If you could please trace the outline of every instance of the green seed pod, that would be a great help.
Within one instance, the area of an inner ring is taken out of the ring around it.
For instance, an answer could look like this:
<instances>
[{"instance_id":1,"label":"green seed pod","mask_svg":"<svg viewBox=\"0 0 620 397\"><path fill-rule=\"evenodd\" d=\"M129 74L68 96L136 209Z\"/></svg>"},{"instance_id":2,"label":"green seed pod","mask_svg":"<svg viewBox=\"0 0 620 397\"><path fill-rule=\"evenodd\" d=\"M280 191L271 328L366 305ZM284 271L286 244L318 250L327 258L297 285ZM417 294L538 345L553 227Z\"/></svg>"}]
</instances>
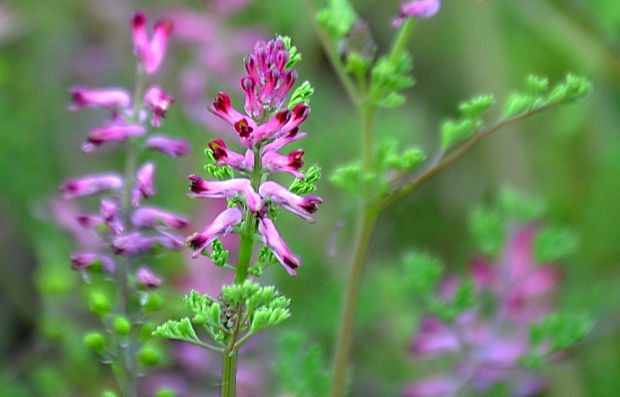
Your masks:
<instances>
[{"instance_id":1,"label":"green seed pod","mask_svg":"<svg viewBox=\"0 0 620 397\"><path fill-rule=\"evenodd\" d=\"M126 336L130 333L131 329L131 324L127 318L123 316L118 316L114 318L113 323L114 328L117 333L122 336Z\"/></svg>"},{"instance_id":2,"label":"green seed pod","mask_svg":"<svg viewBox=\"0 0 620 397\"><path fill-rule=\"evenodd\" d=\"M150 347L145 347L141 348L138 354L138 359L141 365L146 367L155 365L159 363L161 359L161 354L157 349Z\"/></svg>"},{"instance_id":3,"label":"green seed pod","mask_svg":"<svg viewBox=\"0 0 620 397\"><path fill-rule=\"evenodd\" d=\"M83 341L86 346L93 351L97 353L102 353L105 348L105 341L104 337L101 333L97 332L92 332L84 335Z\"/></svg>"},{"instance_id":4,"label":"green seed pod","mask_svg":"<svg viewBox=\"0 0 620 397\"><path fill-rule=\"evenodd\" d=\"M164 299L159 294L155 293L151 293L143 304L143 309L147 312L154 312L159 310L163 307L164 301Z\"/></svg>"},{"instance_id":5,"label":"green seed pod","mask_svg":"<svg viewBox=\"0 0 620 397\"><path fill-rule=\"evenodd\" d=\"M111 306L110 302L106 295L100 292L92 292L89 298L90 303L89 306L92 313L97 316L102 318L109 314Z\"/></svg>"}]
</instances>

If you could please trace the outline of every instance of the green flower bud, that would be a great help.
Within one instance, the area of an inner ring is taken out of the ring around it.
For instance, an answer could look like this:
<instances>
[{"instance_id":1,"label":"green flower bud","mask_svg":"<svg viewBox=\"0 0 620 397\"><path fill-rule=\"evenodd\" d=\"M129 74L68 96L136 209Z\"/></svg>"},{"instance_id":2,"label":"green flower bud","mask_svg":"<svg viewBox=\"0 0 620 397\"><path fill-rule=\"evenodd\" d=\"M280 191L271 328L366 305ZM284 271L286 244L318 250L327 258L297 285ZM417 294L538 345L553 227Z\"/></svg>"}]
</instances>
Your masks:
<instances>
[{"instance_id":1,"label":"green flower bud","mask_svg":"<svg viewBox=\"0 0 620 397\"><path fill-rule=\"evenodd\" d=\"M161 354L157 349L150 347L144 346L146 347L142 347L138 353L138 360L140 364L146 367L156 365L160 362L161 358Z\"/></svg>"},{"instance_id":2,"label":"green flower bud","mask_svg":"<svg viewBox=\"0 0 620 397\"><path fill-rule=\"evenodd\" d=\"M89 304L91 312L97 316L102 318L109 314L111 306L110 302L106 295L101 292L95 291L97 292L92 292L89 298L90 304Z\"/></svg>"},{"instance_id":3,"label":"green flower bud","mask_svg":"<svg viewBox=\"0 0 620 397\"><path fill-rule=\"evenodd\" d=\"M102 395L102 397L117 397L119 396L115 393L111 391L104 391Z\"/></svg>"},{"instance_id":4,"label":"green flower bud","mask_svg":"<svg viewBox=\"0 0 620 397\"><path fill-rule=\"evenodd\" d=\"M131 324L127 318L122 316L118 316L114 318L113 323L114 328L116 332L120 335L125 336L129 334L131 330Z\"/></svg>"},{"instance_id":5,"label":"green flower bud","mask_svg":"<svg viewBox=\"0 0 620 397\"><path fill-rule=\"evenodd\" d=\"M105 341L104 337L101 333L97 332L92 332L85 335L83 339L84 345L93 351L97 353L102 353L105 348Z\"/></svg>"},{"instance_id":6,"label":"green flower bud","mask_svg":"<svg viewBox=\"0 0 620 397\"><path fill-rule=\"evenodd\" d=\"M155 293L151 293L143 304L143 309L147 312L154 312L159 310L163 307L164 301L164 299L159 294Z\"/></svg>"}]
</instances>

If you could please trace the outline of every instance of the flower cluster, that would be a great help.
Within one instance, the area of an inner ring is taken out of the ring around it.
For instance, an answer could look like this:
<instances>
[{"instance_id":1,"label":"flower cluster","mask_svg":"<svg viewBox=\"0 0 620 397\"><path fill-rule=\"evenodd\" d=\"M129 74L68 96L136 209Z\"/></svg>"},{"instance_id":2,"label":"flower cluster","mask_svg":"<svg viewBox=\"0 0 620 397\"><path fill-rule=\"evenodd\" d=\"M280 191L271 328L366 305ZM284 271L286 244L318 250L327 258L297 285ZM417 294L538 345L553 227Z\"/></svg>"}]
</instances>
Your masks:
<instances>
[{"instance_id":1,"label":"flower cluster","mask_svg":"<svg viewBox=\"0 0 620 397\"><path fill-rule=\"evenodd\" d=\"M495 317L490 319L480 310L469 310L462 313L451 325L435 317L427 317L422 320L421 327L410 347L416 358L435 358L449 354L461 353L465 355L454 375L436 376L414 382L405 389L403 394L408 397L425 397L451 395L468 382L477 392L483 392L498 383L507 383L516 396L530 396L539 393L544 384L543 379L532 371L520 366L520 359L530 351L530 325L549 315L553 307L550 295L559 280L559 273L552 266L537 266L534 259L533 249L536 226L526 226L515 230L511 233L501 258L494 263L481 259L476 259L472 262L471 271L478 294L492 297L498 304ZM447 279L442 283L440 293L446 301L452 299L456 290L455 279Z\"/></svg>"},{"instance_id":2,"label":"flower cluster","mask_svg":"<svg viewBox=\"0 0 620 397\"><path fill-rule=\"evenodd\" d=\"M82 227L97 233L116 255L132 257L153 252L159 249L178 249L183 246L182 239L169 233L167 229L183 229L189 222L181 217L153 207L141 207L142 201L154 195L154 180L155 164L146 162L127 180L119 175L110 173L88 176L66 181L61 187L64 197L70 199L111 191L116 193L111 197L101 199L98 213L85 213L78 215L77 220ZM168 107L174 102L173 98L165 93L157 86L151 86L144 94L143 98L132 98L128 91L120 88L89 89L80 87L71 90L72 101L69 107L72 111L93 107L111 110L110 120L103 125L92 128L82 149L88 153L106 142L121 142L132 140L129 145L135 145L136 138L146 135L147 130L146 121L149 117L152 127L159 127ZM134 50L139 60L139 70L149 75L154 74L162 64L172 26L169 21L160 21L155 26L153 35L150 41L147 33L145 16L138 12L132 18ZM140 143L142 147L153 149L170 156L179 156L187 153L189 146L187 142L163 136L150 136ZM110 256L96 252L81 252L70 257L74 268L82 270L99 263L103 270L112 273L116 270L115 262ZM156 287L162 281L144 266L136 272L136 280L146 288ZM145 229L156 230L155 234L144 234Z\"/></svg>"},{"instance_id":3,"label":"flower cluster","mask_svg":"<svg viewBox=\"0 0 620 397\"><path fill-rule=\"evenodd\" d=\"M217 139L209 142L209 149L218 166L227 166L239 172L242 177L223 180L207 181L196 175L189 175L191 196L198 198L220 198L235 199L235 205L222 212L204 230L189 237L187 242L197 256L207 248L209 244L222 235L236 230L237 226L245 222L254 222L265 246L269 248L277 259L291 275L296 276L296 269L301 263L300 258L292 253L278 233L270 216L270 206L281 206L308 221L313 222L312 215L322 201L319 197L313 196L302 197L273 181L264 181L268 175L275 172L289 173L298 178L305 178L300 170L303 165L303 150L295 150L285 155L277 152L283 147L307 135L299 129L311 111L306 103L297 103L291 111L284 103L297 78L297 71L291 67L294 62L284 40L279 38L267 42L259 41L245 60L246 75L240 81L245 94L245 115L234 109L228 94L220 93L208 109L236 129L241 145L246 149L244 155L230 150L223 140Z\"/></svg>"}]
</instances>

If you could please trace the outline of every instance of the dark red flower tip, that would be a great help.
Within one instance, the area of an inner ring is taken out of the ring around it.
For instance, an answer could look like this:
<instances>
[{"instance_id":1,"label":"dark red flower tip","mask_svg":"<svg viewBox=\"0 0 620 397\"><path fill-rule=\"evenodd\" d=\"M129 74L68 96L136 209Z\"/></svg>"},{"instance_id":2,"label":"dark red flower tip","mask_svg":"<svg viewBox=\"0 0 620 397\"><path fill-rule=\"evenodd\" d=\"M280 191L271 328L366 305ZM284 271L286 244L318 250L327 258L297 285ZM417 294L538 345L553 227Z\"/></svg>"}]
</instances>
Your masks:
<instances>
[{"instance_id":1,"label":"dark red flower tip","mask_svg":"<svg viewBox=\"0 0 620 397\"><path fill-rule=\"evenodd\" d=\"M226 93L220 92L219 92L216 99L213 101L213 105L214 109L227 113L231 105L230 98Z\"/></svg>"},{"instance_id":2,"label":"dark red flower tip","mask_svg":"<svg viewBox=\"0 0 620 397\"><path fill-rule=\"evenodd\" d=\"M135 12L132 18L132 25L135 27L139 27L145 24L146 22L146 18L144 13L139 11L138 11L136 12Z\"/></svg>"},{"instance_id":3,"label":"dark red flower tip","mask_svg":"<svg viewBox=\"0 0 620 397\"><path fill-rule=\"evenodd\" d=\"M304 150L296 150L298 151L293 151L289 153L288 158L289 162L289 166L296 170L300 169L304 164L302 157L305 154Z\"/></svg>"},{"instance_id":4,"label":"dark red flower tip","mask_svg":"<svg viewBox=\"0 0 620 397\"><path fill-rule=\"evenodd\" d=\"M305 118L309 112L310 108L307 104L297 104L293 110L293 114L295 119Z\"/></svg>"},{"instance_id":5,"label":"dark red flower tip","mask_svg":"<svg viewBox=\"0 0 620 397\"><path fill-rule=\"evenodd\" d=\"M285 110L279 113L275 116L279 123L283 124L287 123L290 119L292 114L291 115L291 111L287 110Z\"/></svg>"},{"instance_id":6,"label":"dark red flower tip","mask_svg":"<svg viewBox=\"0 0 620 397\"><path fill-rule=\"evenodd\" d=\"M240 137L245 138L249 137L253 130L253 129L245 118L242 119L236 122L234 126L237 132L239 133Z\"/></svg>"},{"instance_id":7,"label":"dark red flower tip","mask_svg":"<svg viewBox=\"0 0 620 397\"><path fill-rule=\"evenodd\" d=\"M189 181L190 179L190 184L189 189L194 193L203 193L208 190L207 189L205 185L205 181L201 178L198 176L194 174L188 176Z\"/></svg>"},{"instance_id":8,"label":"dark red flower tip","mask_svg":"<svg viewBox=\"0 0 620 397\"><path fill-rule=\"evenodd\" d=\"M172 21L168 19L164 19L156 22L154 29L162 29L168 34L169 34L173 31L174 27L174 25Z\"/></svg>"},{"instance_id":9,"label":"dark red flower tip","mask_svg":"<svg viewBox=\"0 0 620 397\"><path fill-rule=\"evenodd\" d=\"M209 148L212 150L215 160L219 160L228 157L226 152L227 148L227 147L224 141L220 139L216 139L211 141L208 143Z\"/></svg>"}]
</instances>

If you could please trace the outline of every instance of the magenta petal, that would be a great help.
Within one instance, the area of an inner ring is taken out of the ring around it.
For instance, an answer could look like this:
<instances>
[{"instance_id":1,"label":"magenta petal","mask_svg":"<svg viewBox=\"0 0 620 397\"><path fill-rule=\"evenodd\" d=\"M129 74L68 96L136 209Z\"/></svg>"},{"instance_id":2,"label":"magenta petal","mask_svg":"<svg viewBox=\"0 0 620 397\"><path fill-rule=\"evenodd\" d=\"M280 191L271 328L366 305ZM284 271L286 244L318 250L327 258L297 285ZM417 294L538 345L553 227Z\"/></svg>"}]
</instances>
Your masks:
<instances>
[{"instance_id":1,"label":"magenta petal","mask_svg":"<svg viewBox=\"0 0 620 397\"><path fill-rule=\"evenodd\" d=\"M264 244L271 249L274 255L292 277L297 275L296 270L301 265L301 259L296 255L292 254L287 246L280 236L271 219L265 217L260 219L259 224L259 232L263 237Z\"/></svg>"}]
</instances>

